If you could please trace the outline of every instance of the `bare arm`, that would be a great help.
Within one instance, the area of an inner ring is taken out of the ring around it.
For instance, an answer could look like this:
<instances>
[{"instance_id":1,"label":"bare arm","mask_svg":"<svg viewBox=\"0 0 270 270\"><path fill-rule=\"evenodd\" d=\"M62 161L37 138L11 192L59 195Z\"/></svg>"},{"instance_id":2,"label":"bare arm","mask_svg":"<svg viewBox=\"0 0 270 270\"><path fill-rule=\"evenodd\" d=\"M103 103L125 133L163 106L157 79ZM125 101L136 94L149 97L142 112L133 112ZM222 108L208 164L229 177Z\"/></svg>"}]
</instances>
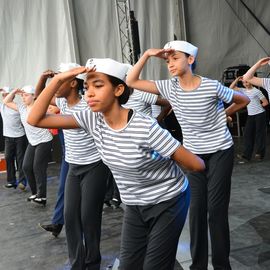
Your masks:
<instances>
[{"instance_id":1,"label":"bare arm","mask_svg":"<svg viewBox=\"0 0 270 270\"><path fill-rule=\"evenodd\" d=\"M245 80L256 86L262 87L263 81L263 79L261 78L255 77L254 75L257 70L258 69L263 66L267 64L270 60L270 57L266 57L261 59L256 63L244 74L243 79L244 80Z\"/></svg>"},{"instance_id":2,"label":"bare arm","mask_svg":"<svg viewBox=\"0 0 270 270\"><path fill-rule=\"evenodd\" d=\"M227 116L231 116L232 115L236 112L245 107L249 104L250 100L246 95L240 92L236 91L234 91L232 102L233 102L225 111Z\"/></svg>"},{"instance_id":3,"label":"bare arm","mask_svg":"<svg viewBox=\"0 0 270 270\"><path fill-rule=\"evenodd\" d=\"M127 85L132 88L155 94L159 94L159 92L154 82L149 80L143 80L139 79L140 74L142 70L148 59L152 56L153 56L161 58L165 58L165 53L171 51L171 49L166 49L168 50L162 49L147 49L142 56L129 72L128 72L126 80Z\"/></svg>"},{"instance_id":4,"label":"bare arm","mask_svg":"<svg viewBox=\"0 0 270 270\"><path fill-rule=\"evenodd\" d=\"M179 164L179 166L183 167L188 170L191 171L202 171L205 169L205 165L203 160L199 157L196 155L192 153L183 146L181 145L174 153L171 157L174 160Z\"/></svg>"},{"instance_id":5,"label":"bare arm","mask_svg":"<svg viewBox=\"0 0 270 270\"><path fill-rule=\"evenodd\" d=\"M15 97L16 94L20 94L21 92L21 90L17 88L17 89L12 90L3 100L3 103L8 107L16 111L18 111L18 109L17 104L13 101Z\"/></svg>"},{"instance_id":6,"label":"bare arm","mask_svg":"<svg viewBox=\"0 0 270 270\"><path fill-rule=\"evenodd\" d=\"M269 103L267 99L266 98L262 98L264 99L261 99L261 105L264 107L266 107Z\"/></svg>"},{"instance_id":7,"label":"bare arm","mask_svg":"<svg viewBox=\"0 0 270 270\"><path fill-rule=\"evenodd\" d=\"M29 115L27 120L29 124L35 126L45 128L62 128L66 129L77 128L80 127L72 115L58 115L46 114L51 100L55 93L62 84L67 81L74 79L77 75L86 71L86 67L76 68L71 70L67 72L60 73L54 77L51 81L40 94L34 104Z\"/></svg>"},{"instance_id":8,"label":"bare arm","mask_svg":"<svg viewBox=\"0 0 270 270\"><path fill-rule=\"evenodd\" d=\"M44 72L43 72L36 86L35 91L35 98L37 98L46 86L46 81L47 83L48 78L53 78L55 74L52 70L48 70ZM50 104L55 106L56 105L55 101L55 97L53 97L50 103Z\"/></svg>"},{"instance_id":9,"label":"bare arm","mask_svg":"<svg viewBox=\"0 0 270 270\"><path fill-rule=\"evenodd\" d=\"M243 76L241 76L237 77L230 85L229 88L236 90L240 90L240 88L236 86L240 79L241 81L242 77Z\"/></svg>"}]
</instances>

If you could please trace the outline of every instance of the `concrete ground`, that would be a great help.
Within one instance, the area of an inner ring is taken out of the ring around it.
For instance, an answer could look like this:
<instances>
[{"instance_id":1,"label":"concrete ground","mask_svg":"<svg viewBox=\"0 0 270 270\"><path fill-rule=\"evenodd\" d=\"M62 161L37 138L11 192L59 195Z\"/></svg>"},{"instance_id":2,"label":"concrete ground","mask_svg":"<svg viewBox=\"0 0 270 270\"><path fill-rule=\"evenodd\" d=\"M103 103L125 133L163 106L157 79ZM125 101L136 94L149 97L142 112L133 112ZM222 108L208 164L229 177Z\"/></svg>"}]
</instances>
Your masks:
<instances>
[{"instance_id":1,"label":"concrete ground","mask_svg":"<svg viewBox=\"0 0 270 270\"><path fill-rule=\"evenodd\" d=\"M58 163L49 164L48 177L48 202L46 208L38 207L26 201L30 191L23 192L17 189L7 190L2 187L5 183L6 176L4 172L0 175L0 270L56 270L69 269L64 229L58 238L55 238L48 233L43 231L38 227L38 223L49 223L53 212L58 185ZM239 270L249 270L270 269L270 168L269 163L270 155L268 152L266 158L262 163L253 161L247 164L235 164L233 173L229 219L231 234L231 261L232 269ZM121 226L123 210L104 209L102 231L101 249L102 253L102 270L108 269L110 264L113 269L117 269L120 241ZM188 219L180 238L175 269L189 269L190 261ZM241 139L235 139L236 145L236 154L241 148ZM211 262L211 254L208 261ZM213 268L209 265L209 270Z\"/></svg>"}]
</instances>

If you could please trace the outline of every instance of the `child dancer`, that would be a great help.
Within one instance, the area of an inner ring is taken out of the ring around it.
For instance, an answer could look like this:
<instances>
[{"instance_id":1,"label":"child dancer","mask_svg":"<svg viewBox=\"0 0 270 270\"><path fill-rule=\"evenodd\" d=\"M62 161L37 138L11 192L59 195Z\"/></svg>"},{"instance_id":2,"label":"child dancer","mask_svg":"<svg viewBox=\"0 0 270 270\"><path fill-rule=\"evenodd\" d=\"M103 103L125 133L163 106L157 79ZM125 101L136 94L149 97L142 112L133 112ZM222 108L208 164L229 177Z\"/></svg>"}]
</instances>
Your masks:
<instances>
[{"instance_id":1,"label":"child dancer","mask_svg":"<svg viewBox=\"0 0 270 270\"><path fill-rule=\"evenodd\" d=\"M3 122L3 134L5 138L5 156L7 171L7 184L5 184L5 188L15 188L17 187L15 162L16 160L17 169L19 173L18 186L21 190L25 190L26 186L26 181L24 173L22 167L25 150L27 145L27 141L24 128L21 122L20 115L18 112L13 110L1 103L0 108L1 115ZM1 91L3 100L12 90L10 87L3 87L0 91Z\"/></svg>"},{"instance_id":2,"label":"child dancer","mask_svg":"<svg viewBox=\"0 0 270 270\"><path fill-rule=\"evenodd\" d=\"M32 194L27 200L45 206L47 199L47 170L49 159L51 152L52 136L48 129L39 128L29 125L26 121L28 115L32 109L34 102L34 95L35 89L31 86L25 86L21 89L15 89L4 98L4 104L10 108L20 113L20 117L26 133L27 138L29 142L24 156L23 165L23 170L26 177L28 181ZM23 103L16 103L13 101L16 94L22 94Z\"/></svg>"},{"instance_id":3,"label":"child dancer","mask_svg":"<svg viewBox=\"0 0 270 270\"><path fill-rule=\"evenodd\" d=\"M120 191L122 201L127 205L124 214L120 256L120 269L130 270L145 269L173 270L178 241L184 224L189 204L189 189L187 180L177 163L191 170L200 171L204 169L204 162L199 158L187 150L166 131L161 128L155 120L131 109L126 109L121 106L128 100L129 90L124 82L128 66L110 59L90 59L87 64L91 69L80 68L56 75L51 82L40 95L34 109L28 119L29 123L41 127L82 128L88 131L93 137L103 161L108 165L112 172ZM86 96L87 102L91 109L65 116L46 115L46 111L50 101L56 91L59 87L85 71L90 71L87 75L87 87Z\"/></svg>"},{"instance_id":4,"label":"child dancer","mask_svg":"<svg viewBox=\"0 0 270 270\"><path fill-rule=\"evenodd\" d=\"M127 75L127 84L131 87L161 95L169 101L182 129L184 146L193 153L198 155L205 161L207 171L190 173L188 176L191 188L190 223L191 251L192 263L189 269L208 269L208 223L209 225L212 254L212 263L215 269L231 269L229 260L230 246L228 215L228 209L230 198L230 189L234 155L232 138L227 126L226 117L231 115L248 104L249 99L241 93L223 86L217 81L193 74L192 67L195 63L198 48L185 41L171 41L166 44L163 49L148 49ZM172 79L154 81L138 79L141 71L148 59L153 56L166 59L168 69L173 77ZM225 110L222 102L234 103Z\"/></svg>"},{"instance_id":5,"label":"child dancer","mask_svg":"<svg viewBox=\"0 0 270 270\"><path fill-rule=\"evenodd\" d=\"M91 134L87 133L82 127L77 129L69 129L63 130L65 147L65 160L69 165L69 169L65 185L64 204L64 214L65 226L71 269L85 269L90 270L99 269L101 260L100 247L102 209L106 188L106 181L109 174L109 169L102 162ZM89 109L88 105L80 94L80 91L83 87L82 75L78 75L60 85L56 90L49 103L55 105L60 109L60 113L63 118L76 112L87 110ZM60 76L61 73L80 66L75 63L61 63L58 71ZM40 80L36 94L38 96L43 89L46 81L42 84ZM59 233L62 223L60 221L53 231L55 234ZM54 72L46 77L54 77Z\"/></svg>"},{"instance_id":6,"label":"child dancer","mask_svg":"<svg viewBox=\"0 0 270 270\"><path fill-rule=\"evenodd\" d=\"M244 93L249 97L251 102L247 106L248 115L247 118L244 131L244 150L242 155L238 155L239 163L244 163L251 160L252 155L255 144L255 159L259 161L263 159L265 154L266 136L266 112L264 108L268 105L268 101L261 91L253 86L252 84L247 81L243 81L241 76L238 77L231 83L230 88L240 91ZM244 88L237 87L237 82L242 81Z\"/></svg>"}]
</instances>

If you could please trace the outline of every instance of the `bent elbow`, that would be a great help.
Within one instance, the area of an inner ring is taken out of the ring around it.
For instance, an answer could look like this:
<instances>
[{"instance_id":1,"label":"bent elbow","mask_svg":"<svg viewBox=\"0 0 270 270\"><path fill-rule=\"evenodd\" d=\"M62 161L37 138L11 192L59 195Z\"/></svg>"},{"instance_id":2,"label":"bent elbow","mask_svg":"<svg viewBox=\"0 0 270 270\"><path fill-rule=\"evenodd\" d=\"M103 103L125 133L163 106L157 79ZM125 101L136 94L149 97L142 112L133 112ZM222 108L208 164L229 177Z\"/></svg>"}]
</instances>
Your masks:
<instances>
[{"instance_id":1,"label":"bent elbow","mask_svg":"<svg viewBox=\"0 0 270 270\"><path fill-rule=\"evenodd\" d=\"M197 172L201 172L205 170L205 164L203 160L199 160L201 161L197 162L194 164L193 165L191 169L192 171Z\"/></svg>"},{"instance_id":2,"label":"bent elbow","mask_svg":"<svg viewBox=\"0 0 270 270\"><path fill-rule=\"evenodd\" d=\"M29 116L28 115L27 122L28 124L32 126L37 126L38 125L38 121L36 121L33 117Z\"/></svg>"}]
</instances>

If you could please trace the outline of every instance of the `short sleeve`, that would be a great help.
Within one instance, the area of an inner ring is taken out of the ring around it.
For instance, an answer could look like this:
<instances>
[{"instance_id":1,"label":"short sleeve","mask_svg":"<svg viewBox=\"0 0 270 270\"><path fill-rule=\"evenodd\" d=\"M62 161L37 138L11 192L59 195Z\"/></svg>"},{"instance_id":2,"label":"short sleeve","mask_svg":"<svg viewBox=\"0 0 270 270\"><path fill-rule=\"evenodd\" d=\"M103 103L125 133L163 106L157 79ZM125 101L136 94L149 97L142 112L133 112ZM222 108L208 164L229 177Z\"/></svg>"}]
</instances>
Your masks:
<instances>
[{"instance_id":1,"label":"short sleeve","mask_svg":"<svg viewBox=\"0 0 270 270\"><path fill-rule=\"evenodd\" d=\"M262 85L265 90L269 93L270 93L270 78L263 78L263 82Z\"/></svg>"},{"instance_id":2,"label":"short sleeve","mask_svg":"<svg viewBox=\"0 0 270 270\"><path fill-rule=\"evenodd\" d=\"M259 99L262 100L266 98L263 94L259 89L255 88L256 94Z\"/></svg>"},{"instance_id":3,"label":"short sleeve","mask_svg":"<svg viewBox=\"0 0 270 270\"><path fill-rule=\"evenodd\" d=\"M181 143L174 138L168 131L160 127L156 121L153 121L153 123L150 127L149 132L149 144L150 148L154 150L164 157L169 157L180 147Z\"/></svg>"},{"instance_id":4,"label":"short sleeve","mask_svg":"<svg viewBox=\"0 0 270 270\"><path fill-rule=\"evenodd\" d=\"M158 95L152 93L140 91L140 99L146 103L152 105L156 104L158 97Z\"/></svg>"},{"instance_id":5,"label":"short sleeve","mask_svg":"<svg viewBox=\"0 0 270 270\"><path fill-rule=\"evenodd\" d=\"M158 80L156 81L155 82L156 86L161 96L162 96L169 100L170 98L171 82L170 80Z\"/></svg>"},{"instance_id":6,"label":"short sleeve","mask_svg":"<svg viewBox=\"0 0 270 270\"><path fill-rule=\"evenodd\" d=\"M220 99L226 103L228 103L232 102L233 97L234 93L234 90L225 86L218 82L217 83L217 95L219 99Z\"/></svg>"},{"instance_id":7,"label":"short sleeve","mask_svg":"<svg viewBox=\"0 0 270 270\"><path fill-rule=\"evenodd\" d=\"M92 134L92 132L94 129L96 125L96 114L93 112L89 110L83 110L85 111L81 111L73 113L73 116L78 124L82 128L88 133Z\"/></svg>"}]
</instances>

